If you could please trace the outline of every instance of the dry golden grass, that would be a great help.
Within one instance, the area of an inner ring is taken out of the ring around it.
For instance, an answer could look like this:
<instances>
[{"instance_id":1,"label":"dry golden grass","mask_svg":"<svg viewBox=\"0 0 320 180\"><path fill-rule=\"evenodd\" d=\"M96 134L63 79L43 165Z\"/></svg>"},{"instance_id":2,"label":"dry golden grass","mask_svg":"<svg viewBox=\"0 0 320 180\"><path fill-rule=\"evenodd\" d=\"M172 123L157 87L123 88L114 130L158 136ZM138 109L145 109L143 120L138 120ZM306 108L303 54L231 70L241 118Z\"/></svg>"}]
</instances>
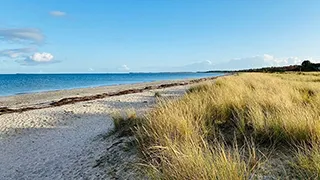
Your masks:
<instances>
[{"instance_id":1,"label":"dry golden grass","mask_svg":"<svg viewBox=\"0 0 320 180\"><path fill-rule=\"evenodd\" d=\"M135 133L142 152L148 161L152 170L152 176L156 179L249 179L260 177L260 167L274 160L265 157L272 151L259 150L272 145L276 147L274 152L285 150L289 152L286 156L287 161L280 166L288 169L283 169L283 174L276 174L269 172L273 178L310 178L315 179L319 177L320 169L320 150L319 146L320 136L320 73L295 73L277 74L246 73L237 75L218 78L216 81L192 88L184 97L178 100L160 102L157 108L150 112L146 117L137 127Z\"/></svg>"},{"instance_id":2,"label":"dry golden grass","mask_svg":"<svg viewBox=\"0 0 320 180\"><path fill-rule=\"evenodd\" d=\"M297 172L297 176L301 178L315 179L319 179L320 177L320 152L319 145L318 143L314 143L310 146L311 145L306 145L300 146L295 154L295 158L296 160L297 161L293 162L293 166Z\"/></svg>"}]
</instances>

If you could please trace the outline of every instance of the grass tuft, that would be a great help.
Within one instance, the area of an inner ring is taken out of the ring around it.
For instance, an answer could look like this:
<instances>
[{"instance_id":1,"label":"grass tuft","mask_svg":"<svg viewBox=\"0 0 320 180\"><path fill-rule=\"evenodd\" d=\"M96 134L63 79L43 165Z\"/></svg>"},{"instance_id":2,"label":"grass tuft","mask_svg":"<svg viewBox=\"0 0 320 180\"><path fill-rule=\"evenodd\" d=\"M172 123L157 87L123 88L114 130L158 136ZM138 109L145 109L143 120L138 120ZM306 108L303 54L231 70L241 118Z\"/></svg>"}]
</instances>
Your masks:
<instances>
[{"instance_id":1,"label":"grass tuft","mask_svg":"<svg viewBox=\"0 0 320 180\"><path fill-rule=\"evenodd\" d=\"M156 93L155 91L154 97L158 98L163 96L161 94L161 93L157 91Z\"/></svg>"},{"instance_id":2,"label":"grass tuft","mask_svg":"<svg viewBox=\"0 0 320 180\"><path fill-rule=\"evenodd\" d=\"M319 179L320 177L320 147L318 143L315 143L310 146L310 145L303 144L305 145L299 147L296 152L295 155L295 160L292 164L294 170L299 173L297 173L299 178L304 179Z\"/></svg>"},{"instance_id":3,"label":"grass tuft","mask_svg":"<svg viewBox=\"0 0 320 180\"><path fill-rule=\"evenodd\" d=\"M114 133L119 133L120 138L121 137L126 136L130 136L134 135L134 131L137 126L143 121L143 118L137 116L136 112L134 111L127 111L126 114L122 114L119 112L114 113L112 116L112 117L114 124Z\"/></svg>"}]
</instances>

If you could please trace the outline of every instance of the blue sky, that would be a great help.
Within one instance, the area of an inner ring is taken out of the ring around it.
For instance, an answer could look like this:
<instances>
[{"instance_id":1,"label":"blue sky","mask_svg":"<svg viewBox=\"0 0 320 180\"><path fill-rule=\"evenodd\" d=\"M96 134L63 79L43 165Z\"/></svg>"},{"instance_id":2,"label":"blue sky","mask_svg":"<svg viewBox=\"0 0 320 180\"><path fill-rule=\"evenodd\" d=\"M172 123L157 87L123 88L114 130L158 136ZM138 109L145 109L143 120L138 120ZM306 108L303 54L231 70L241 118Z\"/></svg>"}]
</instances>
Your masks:
<instances>
[{"instance_id":1,"label":"blue sky","mask_svg":"<svg viewBox=\"0 0 320 180\"><path fill-rule=\"evenodd\" d=\"M35 72L51 73L62 72L100 72L153 71L191 71L215 69L237 69L266 66L274 66L301 63L305 58L314 61L320 61L320 0L314 0L219 0L215 1L203 0L156 0L152 1L142 0L121 0L117 1L95 0L45 0L2 0L0 7L0 73Z\"/></svg>"}]
</instances>

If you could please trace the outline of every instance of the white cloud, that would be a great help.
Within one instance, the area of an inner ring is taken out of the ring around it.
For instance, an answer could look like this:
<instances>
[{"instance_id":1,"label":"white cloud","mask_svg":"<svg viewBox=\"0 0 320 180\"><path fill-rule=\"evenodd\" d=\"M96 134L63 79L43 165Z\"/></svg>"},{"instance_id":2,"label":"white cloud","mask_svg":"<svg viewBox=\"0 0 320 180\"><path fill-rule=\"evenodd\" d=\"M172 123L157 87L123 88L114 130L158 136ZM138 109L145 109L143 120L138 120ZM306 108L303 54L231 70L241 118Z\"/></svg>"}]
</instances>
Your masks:
<instances>
[{"instance_id":1,"label":"white cloud","mask_svg":"<svg viewBox=\"0 0 320 180\"><path fill-rule=\"evenodd\" d=\"M17 28L15 29L0 29L0 40L8 41L21 42L42 43L43 42L45 37L44 36L40 30L31 28Z\"/></svg>"},{"instance_id":2,"label":"white cloud","mask_svg":"<svg viewBox=\"0 0 320 180\"><path fill-rule=\"evenodd\" d=\"M66 13L61 11L52 11L48 13L51 15L57 17L61 17L66 15Z\"/></svg>"},{"instance_id":3,"label":"white cloud","mask_svg":"<svg viewBox=\"0 0 320 180\"><path fill-rule=\"evenodd\" d=\"M42 53L37 53L39 52L32 54L34 55L29 56L29 59L35 62L47 62L52 61L54 57L53 56L52 54L44 52Z\"/></svg>"},{"instance_id":4,"label":"white cloud","mask_svg":"<svg viewBox=\"0 0 320 180\"><path fill-rule=\"evenodd\" d=\"M32 55L22 60L18 60L16 61L22 65L27 66L31 66L45 64L51 64L61 62L59 61L54 60L54 56L50 53L42 52L44 53L42 53L37 52Z\"/></svg>"},{"instance_id":5,"label":"white cloud","mask_svg":"<svg viewBox=\"0 0 320 180\"><path fill-rule=\"evenodd\" d=\"M117 69L120 71L129 71L131 69L126 65L125 64L123 65L119 68Z\"/></svg>"}]
</instances>

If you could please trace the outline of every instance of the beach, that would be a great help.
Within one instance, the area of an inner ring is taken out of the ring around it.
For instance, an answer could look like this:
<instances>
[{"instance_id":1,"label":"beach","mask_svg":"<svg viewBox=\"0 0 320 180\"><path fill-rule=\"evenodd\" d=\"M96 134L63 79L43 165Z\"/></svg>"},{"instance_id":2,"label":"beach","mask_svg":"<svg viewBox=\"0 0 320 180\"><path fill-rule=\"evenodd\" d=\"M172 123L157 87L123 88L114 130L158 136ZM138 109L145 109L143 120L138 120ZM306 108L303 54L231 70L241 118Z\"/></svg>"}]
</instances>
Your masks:
<instances>
[{"instance_id":1,"label":"beach","mask_svg":"<svg viewBox=\"0 0 320 180\"><path fill-rule=\"evenodd\" d=\"M166 81L102 87L55 91L4 97L0 97L1 114L0 119L0 163L0 179L133 179L137 178L134 172L134 168L128 168L138 160L134 149L126 148L127 144L134 140L129 137L120 137L109 135L113 128L112 114L119 112L123 113L130 110L142 115L156 105L157 99L154 93L159 92L162 98L170 99L182 96L190 86L206 81L212 80L215 78L205 78L201 79Z\"/></svg>"}]
</instances>

